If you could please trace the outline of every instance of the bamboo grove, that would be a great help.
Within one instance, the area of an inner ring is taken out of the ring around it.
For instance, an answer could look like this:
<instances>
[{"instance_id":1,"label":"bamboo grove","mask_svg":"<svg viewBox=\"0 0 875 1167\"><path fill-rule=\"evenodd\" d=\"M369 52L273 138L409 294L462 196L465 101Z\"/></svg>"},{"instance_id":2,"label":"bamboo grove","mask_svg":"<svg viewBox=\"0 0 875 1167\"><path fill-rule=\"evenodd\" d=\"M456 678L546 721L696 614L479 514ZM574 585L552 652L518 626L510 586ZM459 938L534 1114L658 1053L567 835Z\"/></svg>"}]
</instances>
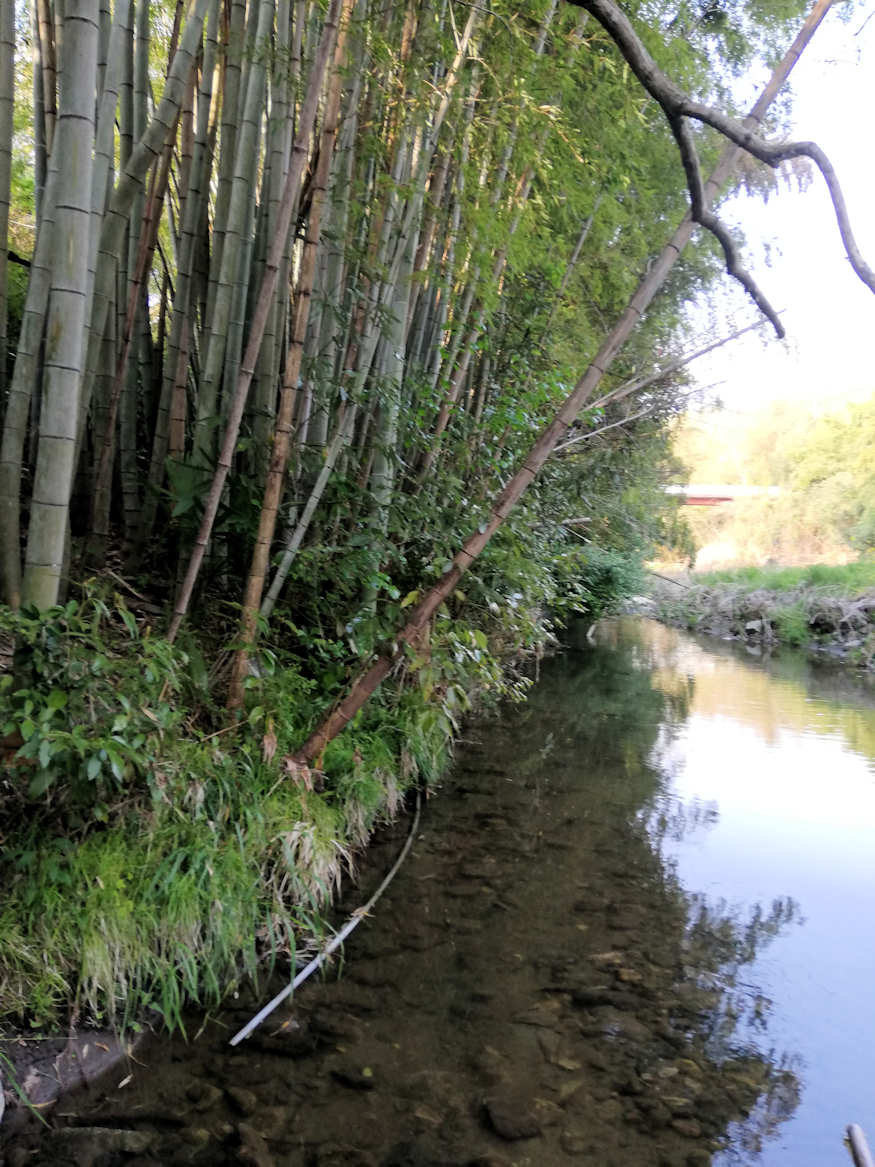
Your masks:
<instances>
[{"instance_id":1,"label":"bamboo grove","mask_svg":"<svg viewBox=\"0 0 875 1167\"><path fill-rule=\"evenodd\" d=\"M366 658L470 533L488 522L491 502L619 314L686 205L684 174L661 110L639 89L608 36L587 12L549 0L523 6L380 0L200 0L164 7L137 0L37 0L32 9L0 0L0 260L26 264L27 288L13 303L1 266L4 403L0 476L0 559L5 603L46 610L63 598L67 582L107 568L148 581L176 636L195 596L239 613L229 701L240 704L251 649L276 610L296 623L314 619L319 594L331 595L332 636L342 633L350 656ZM633 401L620 392L576 421L579 443L555 461L529 513L530 522L566 539L583 506L587 540L616 537L615 511L654 477L664 420L677 408L680 380L648 376L677 351L680 306L719 270L710 250L701 250L679 266L618 360L611 385L648 384ZM641 35L673 76L691 89L725 98L730 76L756 55L772 53L795 12L778 4L698 8L655 3L635 15ZM653 493L639 514L647 539L660 536L663 506ZM701 133L705 158L717 148Z\"/></svg>"}]
</instances>

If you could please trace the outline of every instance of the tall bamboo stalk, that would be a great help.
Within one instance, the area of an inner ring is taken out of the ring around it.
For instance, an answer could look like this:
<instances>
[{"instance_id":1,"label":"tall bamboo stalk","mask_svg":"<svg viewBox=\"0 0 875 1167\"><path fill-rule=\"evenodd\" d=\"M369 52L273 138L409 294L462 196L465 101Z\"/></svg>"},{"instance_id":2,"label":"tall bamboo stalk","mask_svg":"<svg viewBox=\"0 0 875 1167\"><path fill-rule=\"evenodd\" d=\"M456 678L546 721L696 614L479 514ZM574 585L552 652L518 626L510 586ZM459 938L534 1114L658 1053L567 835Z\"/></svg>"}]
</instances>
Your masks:
<instances>
[{"instance_id":1,"label":"tall bamboo stalk","mask_svg":"<svg viewBox=\"0 0 875 1167\"><path fill-rule=\"evenodd\" d=\"M0 0L0 401L5 397L7 354L7 280L8 228L11 187L14 86L15 25L14 0Z\"/></svg>"},{"instance_id":2,"label":"tall bamboo stalk","mask_svg":"<svg viewBox=\"0 0 875 1167\"><path fill-rule=\"evenodd\" d=\"M6 407L0 451L0 581L3 597L9 606L17 609L21 601L21 542L20 521L23 454L33 396L40 370L40 353L45 327L51 281L51 260L55 247L55 199L58 182L56 161L50 165L42 200L42 205L15 361Z\"/></svg>"},{"instance_id":3,"label":"tall bamboo stalk","mask_svg":"<svg viewBox=\"0 0 875 1167\"><path fill-rule=\"evenodd\" d=\"M228 372L227 385L232 386L243 320L233 320L235 301L240 312L242 282L247 264L246 255L252 204L252 185L258 161L261 99L265 69L264 57L251 62L247 70L248 83L242 96L243 114L236 128L236 154L229 188L227 213L221 246L221 260L217 276L198 399L198 409L194 456L199 465L211 466L217 441L216 419L225 412L220 407L220 391L224 370ZM259 43L266 43L273 18L273 0L259 0L257 38Z\"/></svg>"},{"instance_id":4,"label":"tall bamboo stalk","mask_svg":"<svg viewBox=\"0 0 875 1167\"><path fill-rule=\"evenodd\" d=\"M141 548L151 536L157 514L160 488L164 480L166 456L180 457L184 449L185 392L193 332L192 319L194 315L193 288L199 231L208 211L210 152L210 117L213 100L213 87L217 56L217 39L219 12L219 0L211 0L206 27L204 52L197 106L197 125L188 185L181 226L176 281L167 357L153 436L146 491L136 540Z\"/></svg>"},{"instance_id":5,"label":"tall bamboo stalk","mask_svg":"<svg viewBox=\"0 0 875 1167\"><path fill-rule=\"evenodd\" d=\"M331 0L311 70L280 210L277 237L272 241L241 367L230 408L226 429L217 467L205 504L205 511L184 579L179 591L168 635L171 641L175 638L187 611L212 530L224 486L229 472L249 389L254 373L270 307L275 290L293 212L299 203L305 166L310 152L310 141L315 125L319 97L336 41L341 0Z\"/></svg>"},{"instance_id":6,"label":"tall bamboo stalk","mask_svg":"<svg viewBox=\"0 0 875 1167\"><path fill-rule=\"evenodd\" d=\"M45 361L45 384L22 591L23 601L44 610L57 602L66 547L69 505L72 491L84 348L91 190L99 10L98 0L68 0L64 28L64 55L54 153L58 157L59 193L55 215L56 229L66 246L54 250L53 259Z\"/></svg>"}]
</instances>

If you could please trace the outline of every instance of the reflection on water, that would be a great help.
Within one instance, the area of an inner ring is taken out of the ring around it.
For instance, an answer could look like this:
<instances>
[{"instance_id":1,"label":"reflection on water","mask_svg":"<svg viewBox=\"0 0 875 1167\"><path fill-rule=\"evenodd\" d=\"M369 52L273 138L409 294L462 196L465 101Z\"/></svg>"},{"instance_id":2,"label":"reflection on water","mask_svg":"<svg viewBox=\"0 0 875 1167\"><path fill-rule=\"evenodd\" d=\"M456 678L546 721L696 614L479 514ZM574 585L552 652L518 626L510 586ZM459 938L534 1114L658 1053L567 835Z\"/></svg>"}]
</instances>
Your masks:
<instances>
[{"instance_id":1,"label":"reflection on water","mask_svg":"<svg viewBox=\"0 0 875 1167\"><path fill-rule=\"evenodd\" d=\"M843 670L816 668L792 654L766 662L753 661L734 645L697 642L692 636L648 622L620 621L604 628L602 642L628 654L673 703L683 698L683 716L665 719L649 759L661 776L660 791L642 814L655 846L691 899L687 941L691 969L702 969L705 952L718 960L713 1040L730 1044L743 1038L792 1074L763 1100L749 1123L733 1128L733 1149L714 1161L820 1167L846 1161L840 1138L847 1122L858 1121L875 1133L875 1100L870 1089L875 1032L875 935L875 707L871 686ZM801 1098L787 1085L800 1082Z\"/></svg>"}]
</instances>

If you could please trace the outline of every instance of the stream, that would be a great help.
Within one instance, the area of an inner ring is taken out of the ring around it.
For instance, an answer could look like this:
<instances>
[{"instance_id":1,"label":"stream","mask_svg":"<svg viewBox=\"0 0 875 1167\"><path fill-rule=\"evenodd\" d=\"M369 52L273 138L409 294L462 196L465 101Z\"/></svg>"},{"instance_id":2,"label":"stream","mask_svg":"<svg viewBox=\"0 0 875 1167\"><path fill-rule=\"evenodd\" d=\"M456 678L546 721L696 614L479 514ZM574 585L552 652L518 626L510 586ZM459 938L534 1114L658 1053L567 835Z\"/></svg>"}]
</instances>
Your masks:
<instances>
[{"instance_id":1,"label":"stream","mask_svg":"<svg viewBox=\"0 0 875 1167\"><path fill-rule=\"evenodd\" d=\"M0 1164L90 1167L237 1164L300 1167L638 1167L832 1167L851 1163L841 1139L849 1121L875 1132L875 935L875 692L847 670L812 666L792 653L761 661L737 645L702 640L642 619L624 618L600 625L595 643L545 660L527 699L471 721L440 794L427 801L409 859L322 981L310 980L238 1048L226 1043L259 1006L242 992L219 1018L192 1022L191 1041L152 1036L101 1086L60 1101L46 1133L29 1120L0 1146ZM366 901L402 846L409 822L384 830L340 904L338 920Z\"/></svg>"}]
</instances>

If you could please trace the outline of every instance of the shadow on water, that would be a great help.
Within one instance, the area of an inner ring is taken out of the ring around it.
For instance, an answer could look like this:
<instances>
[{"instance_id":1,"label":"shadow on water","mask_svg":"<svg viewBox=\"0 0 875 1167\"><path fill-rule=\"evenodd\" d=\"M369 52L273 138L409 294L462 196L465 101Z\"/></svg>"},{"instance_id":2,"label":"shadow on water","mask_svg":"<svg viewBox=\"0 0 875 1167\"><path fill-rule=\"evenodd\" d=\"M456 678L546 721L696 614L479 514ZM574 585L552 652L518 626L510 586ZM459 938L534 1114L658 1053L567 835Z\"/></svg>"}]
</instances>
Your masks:
<instances>
[{"instance_id":1,"label":"shadow on water","mask_svg":"<svg viewBox=\"0 0 875 1167\"><path fill-rule=\"evenodd\" d=\"M770 1055L750 1035L768 1027L769 1002L748 976L757 954L798 921L800 907L789 897L745 909L683 890L667 843L710 829L718 812L714 804L665 800L666 774L656 763L684 731L699 680L667 665L658 645L627 630L582 653L569 652L546 662L526 705L506 707L470 725L440 796L429 801L410 859L369 920L348 942L343 960L239 1048L226 1041L255 1009L241 998L190 1043L153 1036L117 1081L61 1103L45 1135L26 1124L6 1145L7 1164L149 1167L177 1163L376 1167L543 1167L580 1162L599 1167L704 1167L718 1152L751 1163L758 1147L797 1106L799 1085L792 1053ZM340 909L347 912L366 899L398 849L402 823L378 840Z\"/></svg>"}]
</instances>

